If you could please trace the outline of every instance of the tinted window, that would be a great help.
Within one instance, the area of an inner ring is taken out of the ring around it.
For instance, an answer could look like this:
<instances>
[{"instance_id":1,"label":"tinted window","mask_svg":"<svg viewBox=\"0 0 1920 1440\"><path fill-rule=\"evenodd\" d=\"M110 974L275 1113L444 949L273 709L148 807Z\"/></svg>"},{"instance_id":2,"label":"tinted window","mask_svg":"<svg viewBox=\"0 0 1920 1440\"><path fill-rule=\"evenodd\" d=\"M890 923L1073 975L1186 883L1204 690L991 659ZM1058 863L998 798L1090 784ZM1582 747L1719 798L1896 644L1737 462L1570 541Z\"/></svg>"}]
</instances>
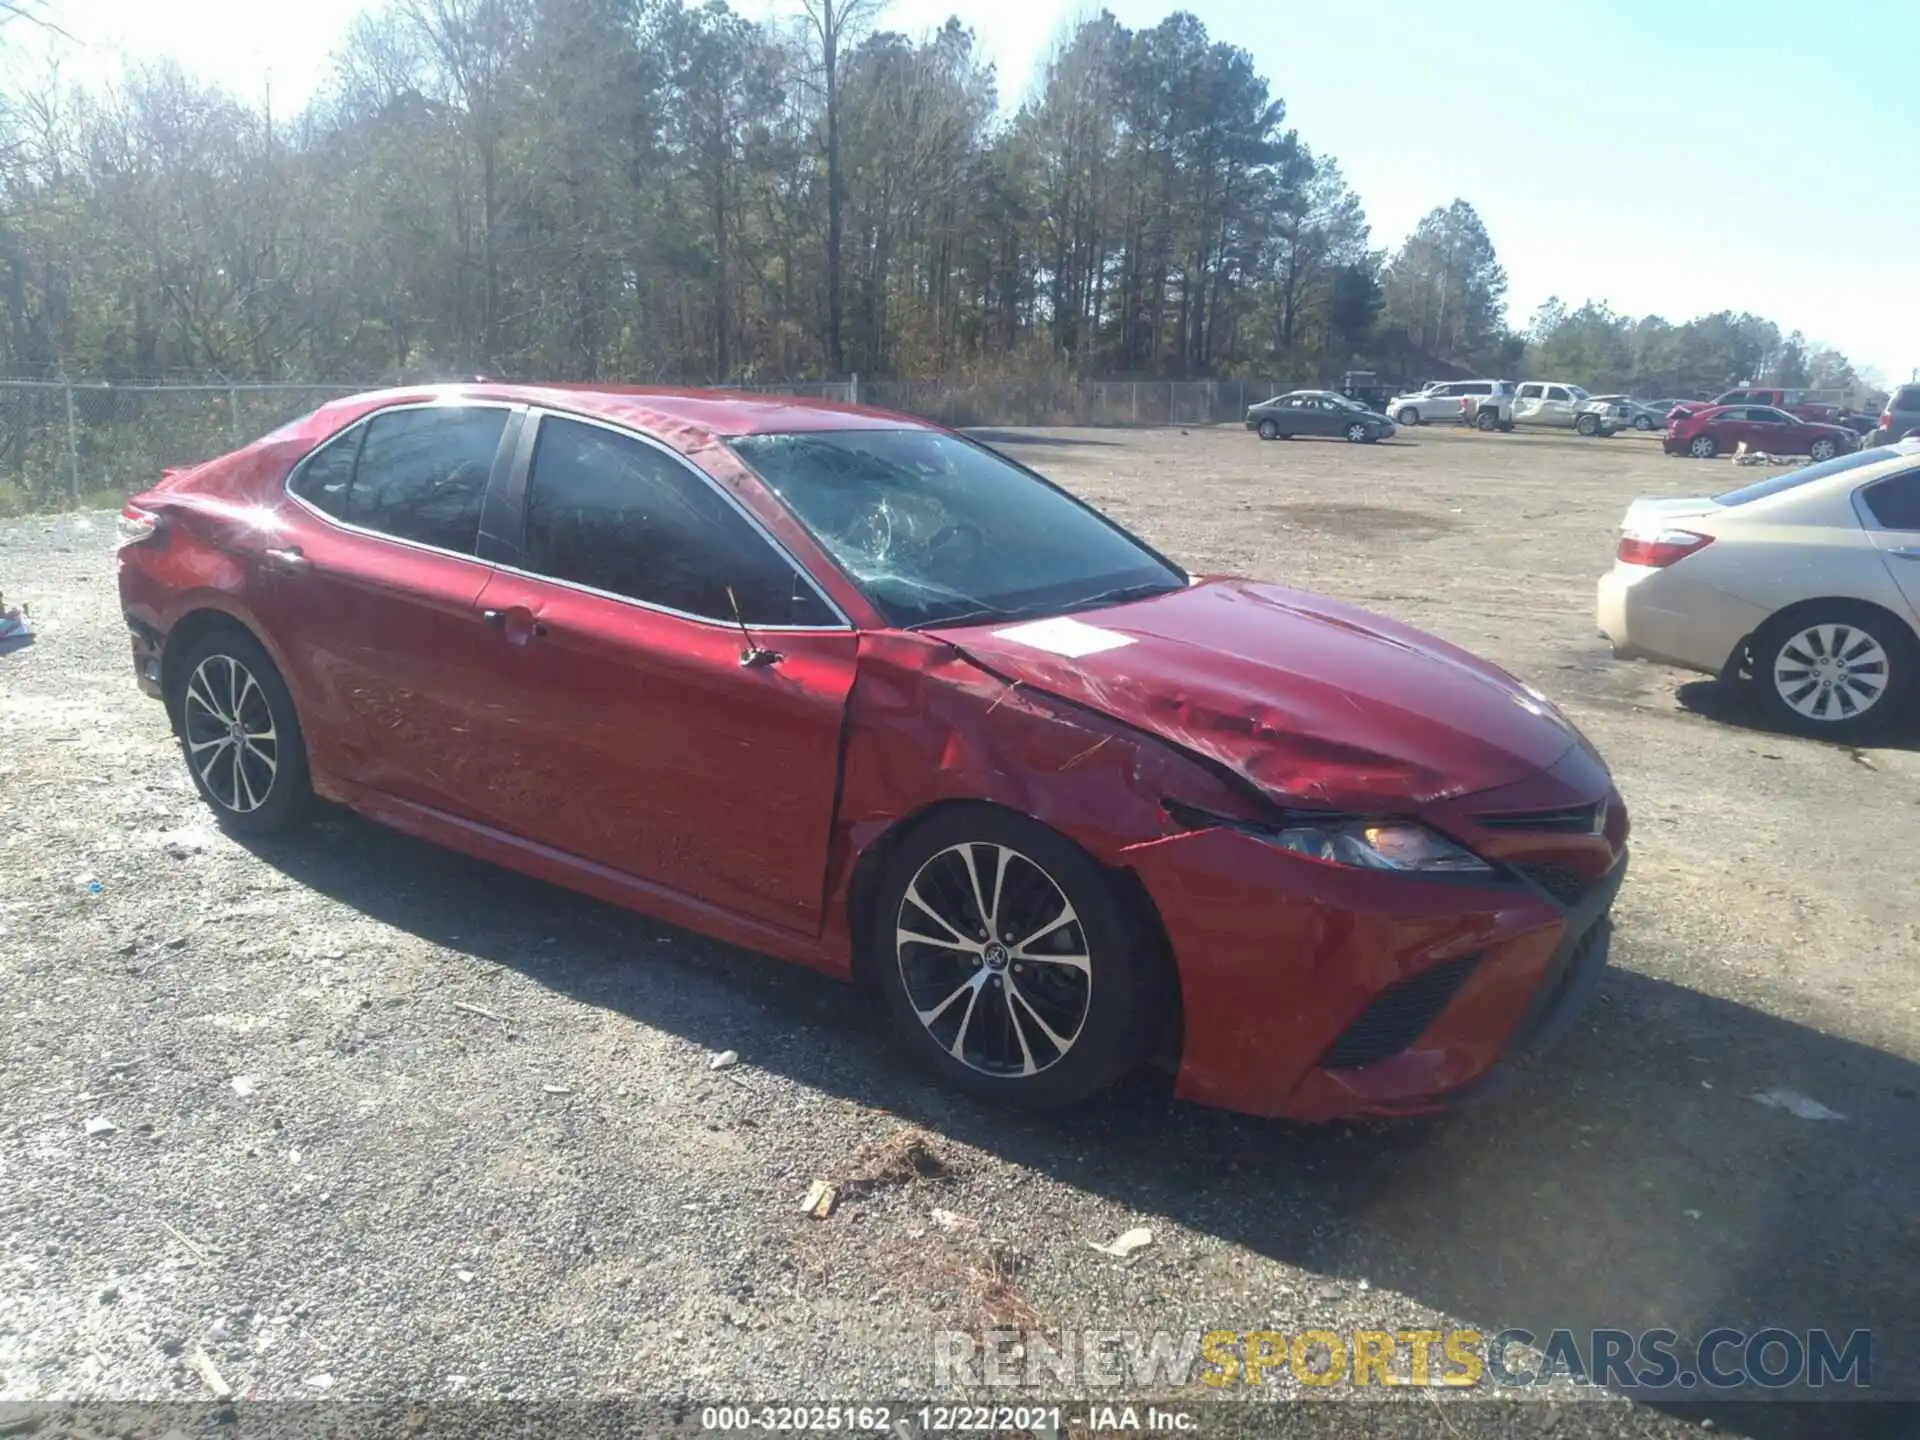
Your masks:
<instances>
[{"instance_id":1,"label":"tinted window","mask_svg":"<svg viewBox=\"0 0 1920 1440\"><path fill-rule=\"evenodd\" d=\"M366 432L364 426L356 425L310 456L289 486L292 492L324 512L337 518L344 517L356 457Z\"/></svg>"},{"instance_id":2,"label":"tinted window","mask_svg":"<svg viewBox=\"0 0 1920 1440\"><path fill-rule=\"evenodd\" d=\"M1519 389L1518 394L1519 398L1541 398L1544 387L1537 384L1524 384Z\"/></svg>"},{"instance_id":3,"label":"tinted window","mask_svg":"<svg viewBox=\"0 0 1920 1440\"><path fill-rule=\"evenodd\" d=\"M1571 393L1566 388L1558 386L1551 386L1546 391L1547 398L1558 401L1567 401L1572 399Z\"/></svg>"},{"instance_id":4,"label":"tinted window","mask_svg":"<svg viewBox=\"0 0 1920 1440\"><path fill-rule=\"evenodd\" d=\"M542 423L527 485L525 567L537 573L702 618L732 624L736 600L740 618L752 626L833 625L839 621L783 555L709 483L675 458L634 438L583 422L547 417Z\"/></svg>"},{"instance_id":5,"label":"tinted window","mask_svg":"<svg viewBox=\"0 0 1920 1440\"><path fill-rule=\"evenodd\" d=\"M1889 400L1887 408L1892 411L1901 412L1920 411L1920 387L1909 386L1899 390Z\"/></svg>"},{"instance_id":6,"label":"tinted window","mask_svg":"<svg viewBox=\"0 0 1920 1440\"><path fill-rule=\"evenodd\" d=\"M342 518L351 523L404 539L462 553L474 550L487 482L509 412L499 407L437 406L377 414L368 424Z\"/></svg>"},{"instance_id":7,"label":"tinted window","mask_svg":"<svg viewBox=\"0 0 1920 1440\"><path fill-rule=\"evenodd\" d=\"M1493 388L1489 382L1472 382L1461 386L1461 393L1465 395L1488 395L1493 393Z\"/></svg>"},{"instance_id":8,"label":"tinted window","mask_svg":"<svg viewBox=\"0 0 1920 1440\"><path fill-rule=\"evenodd\" d=\"M1737 406L1719 408L1710 418L1709 423L1716 423L1747 420L1749 413L1745 408Z\"/></svg>"},{"instance_id":9,"label":"tinted window","mask_svg":"<svg viewBox=\"0 0 1920 1440\"><path fill-rule=\"evenodd\" d=\"M1867 507L1881 525L1891 529L1920 531L1920 471L1909 471L1875 484L1864 491L1862 497Z\"/></svg>"},{"instance_id":10,"label":"tinted window","mask_svg":"<svg viewBox=\"0 0 1920 1440\"><path fill-rule=\"evenodd\" d=\"M1885 447L1840 456L1766 478L1749 485L1714 497L1716 503L1725 506L1735 506L1766 498L1812 481L1867 465L1877 464L1890 459L1896 452Z\"/></svg>"},{"instance_id":11,"label":"tinted window","mask_svg":"<svg viewBox=\"0 0 1920 1440\"><path fill-rule=\"evenodd\" d=\"M992 451L958 437L910 428L747 436L732 442L734 450L754 468L885 616L895 625L927 624L967 617L1041 616L1183 587L1186 578L1102 516Z\"/></svg>"},{"instance_id":12,"label":"tinted window","mask_svg":"<svg viewBox=\"0 0 1920 1440\"><path fill-rule=\"evenodd\" d=\"M1753 422L1771 424L1793 423L1791 417L1780 411L1765 406L1758 406L1747 409L1747 419Z\"/></svg>"}]
</instances>

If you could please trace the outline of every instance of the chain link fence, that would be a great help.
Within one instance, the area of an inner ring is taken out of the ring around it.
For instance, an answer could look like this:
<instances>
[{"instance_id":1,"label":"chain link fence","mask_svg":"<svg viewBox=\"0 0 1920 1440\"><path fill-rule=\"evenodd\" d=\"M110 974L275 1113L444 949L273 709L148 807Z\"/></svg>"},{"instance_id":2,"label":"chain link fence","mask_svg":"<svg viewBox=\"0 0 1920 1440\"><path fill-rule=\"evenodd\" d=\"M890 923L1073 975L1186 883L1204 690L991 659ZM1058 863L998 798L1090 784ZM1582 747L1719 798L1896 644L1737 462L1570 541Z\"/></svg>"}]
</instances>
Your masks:
<instances>
[{"instance_id":1,"label":"chain link fence","mask_svg":"<svg viewBox=\"0 0 1920 1440\"><path fill-rule=\"evenodd\" d=\"M86 505L109 505L152 484L166 467L196 463L232 450L334 399L379 387L384 383L134 385L0 380L0 516ZM1248 405L1291 387L1280 381L1081 381L1027 377L997 380L868 381L856 377L847 381L739 385L729 389L869 405L953 426L1199 426L1240 421Z\"/></svg>"}]
</instances>

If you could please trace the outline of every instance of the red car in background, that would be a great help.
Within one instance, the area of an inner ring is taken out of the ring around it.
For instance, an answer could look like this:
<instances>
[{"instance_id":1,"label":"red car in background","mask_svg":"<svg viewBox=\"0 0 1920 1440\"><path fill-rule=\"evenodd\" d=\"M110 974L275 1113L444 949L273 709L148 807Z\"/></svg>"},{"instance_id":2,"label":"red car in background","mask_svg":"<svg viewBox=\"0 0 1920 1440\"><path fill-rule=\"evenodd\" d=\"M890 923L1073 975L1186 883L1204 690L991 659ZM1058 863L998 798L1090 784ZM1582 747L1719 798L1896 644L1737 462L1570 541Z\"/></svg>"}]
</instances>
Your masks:
<instances>
[{"instance_id":1,"label":"red car in background","mask_svg":"<svg viewBox=\"0 0 1920 1440\"><path fill-rule=\"evenodd\" d=\"M1565 1028L1600 980L1626 857L1627 815L1599 756L1544 697L1494 666L1389 619L1276 585L1188 574L1042 477L963 437L913 420L848 407L714 394L479 385L386 392L339 401L229 456L168 477L125 508L118 578L139 684L163 702L198 791L223 824L244 835L286 830L321 795L403 830L711 935L880 987L911 1050L948 1081L987 1097L1055 1105L1091 1095L1158 1048L1176 1057L1179 1095L1244 1111L1312 1119L1428 1109Z\"/></svg>"},{"instance_id":2,"label":"red car in background","mask_svg":"<svg viewBox=\"0 0 1920 1440\"><path fill-rule=\"evenodd\" d=\"M1764 405L1726 405L1670 416L1663 443L1666 453L1705 458L1733 452L1744 441L1750 449L1772 454L1807 455L1818 461L1857 449L1860 437L1845 426L1801 420L1784 411Z\"/></svg>"}]
</instances>

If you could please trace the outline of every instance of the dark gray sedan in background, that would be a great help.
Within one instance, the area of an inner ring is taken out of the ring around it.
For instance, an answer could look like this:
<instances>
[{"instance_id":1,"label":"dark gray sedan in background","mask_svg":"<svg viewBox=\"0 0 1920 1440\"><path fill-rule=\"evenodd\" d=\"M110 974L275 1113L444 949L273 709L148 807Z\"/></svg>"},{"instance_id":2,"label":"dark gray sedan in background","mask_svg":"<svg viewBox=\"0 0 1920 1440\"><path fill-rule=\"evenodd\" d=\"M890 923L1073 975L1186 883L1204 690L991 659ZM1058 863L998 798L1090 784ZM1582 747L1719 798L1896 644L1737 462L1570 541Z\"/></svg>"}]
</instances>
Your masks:
<instances>
[{"instance_id":1,"label":"dark gray sedan in background","mask_svg":"<svg viewBox=\"0 0 1920 1440\"><path fill-rule=\"evenodd\" d=\"M1256 431L1262 439L1285 439L1308 435L1338 436L1354 443L1370 443L1393 435L1397 427L1384 415L1368 409L1334 391L1302 390L1281 395L1249 407L1245 422L1248 429Z\"/></svg>"}]
</instances>

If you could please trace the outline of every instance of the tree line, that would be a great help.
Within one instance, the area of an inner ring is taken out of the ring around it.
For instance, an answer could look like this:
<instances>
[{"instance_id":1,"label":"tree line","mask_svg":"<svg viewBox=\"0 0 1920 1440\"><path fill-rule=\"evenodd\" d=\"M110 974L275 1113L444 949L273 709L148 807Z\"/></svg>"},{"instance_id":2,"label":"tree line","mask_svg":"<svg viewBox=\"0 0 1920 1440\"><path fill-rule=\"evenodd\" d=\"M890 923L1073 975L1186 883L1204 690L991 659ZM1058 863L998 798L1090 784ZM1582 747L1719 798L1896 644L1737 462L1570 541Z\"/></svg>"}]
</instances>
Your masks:
<instances>
[{"instance_id":1,"label":"tree line","mask_svg":"<svg viewBox=\"0 0 1920 1440\"><path fill-rule=\"evenodd\" d=\"M202 85L165 66L130 71L109 88L17 83L0 100L0 374L353 381L472 374L708 383L863 375L1019 374L1329 380L1345 368L1375 368L1398 380L1449 371L1554 370L1596 385L1693 392L1756 377L1768 365L1851 379L1845 360L1748 316L1713 316L1681 325L1547 305L1523 333L1506 324L1506 278L1483 222L1464 199L1433 210L1397 250L1376 247L1363 205L1332 156L1309 147L1245 49L1216 40L1187 12L1132 30L1105 12L1072 26L1044 59L1027 101L1009 113L972 33L957 20L922 38L883 29L879 0L807 0L796 20L756 23L716 0L391 0L356 21L325 90L298 114Z\"/></svg>"}]
</instances>

